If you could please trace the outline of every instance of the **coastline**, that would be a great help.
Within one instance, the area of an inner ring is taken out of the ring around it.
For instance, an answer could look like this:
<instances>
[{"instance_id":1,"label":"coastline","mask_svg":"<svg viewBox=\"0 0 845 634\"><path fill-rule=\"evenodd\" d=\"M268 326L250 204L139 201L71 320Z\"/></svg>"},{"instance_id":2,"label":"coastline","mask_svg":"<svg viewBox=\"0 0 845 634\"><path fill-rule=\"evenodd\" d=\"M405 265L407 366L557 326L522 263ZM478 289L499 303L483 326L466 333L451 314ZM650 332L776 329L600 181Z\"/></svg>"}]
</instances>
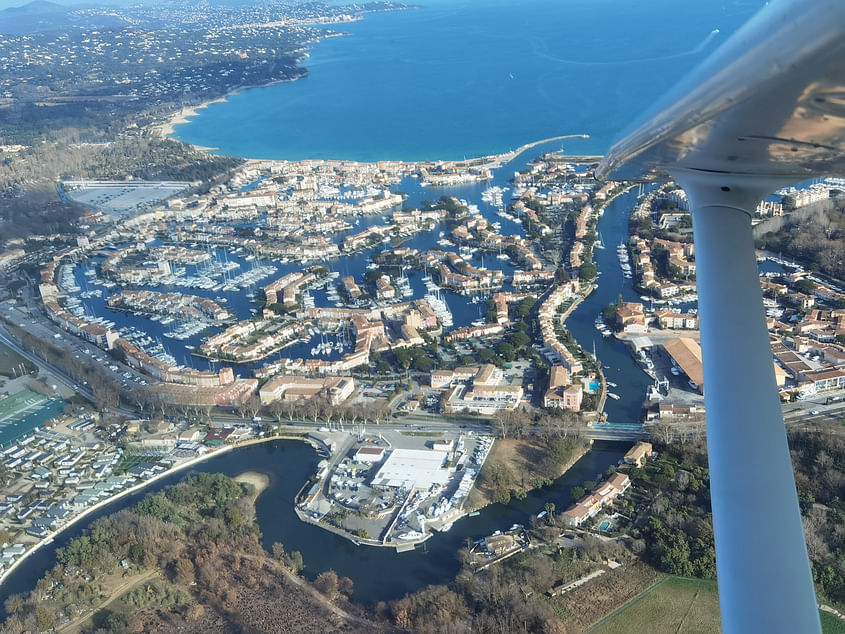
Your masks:
<instances>
[{"instance_id":1,"label":"coastline","mask_svg":"<svg viewBox=\"0 0 845 634\"><path fill-rule=\"evenodd\" d=\"M66 523L37 542L17 559L13 564L0 575L0 586L9 575L13 571L33 554L52 541L64 531L96 511L123 497L139 491L151 484L166 477L234 449L235 445L226 445L221 448L189 460L139 483L95 504L95 505L85 509Z\"/></svg>"},{"instance_id":2,"label":"coastline","mask_svg":"<svg viewBox=\"0 0 845 634\"><path fill-rule=\"evenodd\" d=\"M190 119L199 115L201 110L205 109L214 104L227 102L229 98L236 95L245 90L267 87L282 83L290 83L308 75L307 69L302 75L288 79L280 79L263 84L240 86L236 87L224 95L187 108L182 108L172 114L162 122L152 124L147 128L153 135L165 139L178 140L172 138L175 133L175 126L191 123ZM206 147L181 141L199 151L206 153L219 150L217 147ZM254 160L245 156L243 160Z\"/></svg>"},{"instance_id":3,"label":"coastline","mask_svg":"<svg viewBox=\"0 0 845 634\"><path fill-rule=\"evenodd\" d=\"M226 444L215 450L206 453L186 461L101 501L91 507L85 509L66 523L37 542L0 575L0 587L6 579L6 577L31 555L52 541L64 531L96 511L123 497L140 491L152 483L210 459L239 448L279 440L300 440L308 444L308 439L304 436L282 435L253 439L236 444ZM257 472L247 471L232 479L241 482L247 482L256 487L255 500L271 484L268 476Z\"/></svg>"},{"instance_id":4,"label":"coastline","mask_svg":"<svg viewBox=\"0 0 845 634\"><path fill-rule=\"evenodd\" d=\"M200 110L207 108L213 104L226 102L229 95L203 102L197 105L186 108L182 108L174 113L162 123L153 124L149 130L155 135L165 139L170 138L175 132L175 126L190 123L190 118L198 115ZM210 151L216 149L199 146L192 146L203 151Z\"/></svg>"}]
</instances>

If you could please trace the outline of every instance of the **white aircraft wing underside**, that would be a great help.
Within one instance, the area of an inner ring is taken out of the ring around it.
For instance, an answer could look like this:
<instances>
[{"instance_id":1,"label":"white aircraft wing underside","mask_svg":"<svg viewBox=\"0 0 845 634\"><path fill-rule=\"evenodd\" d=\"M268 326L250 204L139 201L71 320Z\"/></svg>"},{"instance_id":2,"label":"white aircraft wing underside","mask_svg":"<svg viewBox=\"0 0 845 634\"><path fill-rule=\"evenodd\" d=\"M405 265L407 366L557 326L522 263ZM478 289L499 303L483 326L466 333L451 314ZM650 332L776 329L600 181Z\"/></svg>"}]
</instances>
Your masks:
<instances>
[{"instance_id":1,"label":"white aircraft wing underside","mask_svg":"<svg viewBox=\"0 0 845 634\"><path fill-rule=\"evenodd\" d=\"M786 0L766 6L666 97L629 134L610 149L596 173L600 179L629 180L667 180L666 167L732 174L764 175L795 181L814 176L845 173L845 0Z\"/></svg>"}]
</instances>

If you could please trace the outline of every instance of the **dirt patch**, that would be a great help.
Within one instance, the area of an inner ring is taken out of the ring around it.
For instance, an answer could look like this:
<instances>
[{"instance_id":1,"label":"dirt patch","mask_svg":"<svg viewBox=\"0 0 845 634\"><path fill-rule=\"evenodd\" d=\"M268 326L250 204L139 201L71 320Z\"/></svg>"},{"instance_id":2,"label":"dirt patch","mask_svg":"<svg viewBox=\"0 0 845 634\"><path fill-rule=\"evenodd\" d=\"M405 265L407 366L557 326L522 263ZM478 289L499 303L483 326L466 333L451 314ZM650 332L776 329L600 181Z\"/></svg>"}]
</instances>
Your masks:
<instances>
[{"instance_id":1,"label":"dirt patch","mask_svg":"<svg viewBox=\"0 0 845 634\"><path fill-rule=\"evenodd\" d=\"M575 589L553 600L555 609L559 616L576 631L583 631L667 576L642 562L634 562L612 570L607 569L606 573Z\"/></svg>"},{"instance_id":2,"label":"dirt patch","mask_svg":"<svg viewBox=\"0 0 845 634\"><path fill-rule=\"evenodd\" d=\"M534 489L542 480L553 480L561 476L590 449L589 441L577 441L568 459L561 463L555 464L549 461L549 446L545 442L532 438L530 439L510 439L496 440L484 465L484 476L496 470L512 475L510 488L515 491L528 491ZM483 507L493 502L495 490L489 477L480 477L468 497L466 508L473 510Z\"/></svg>"}]
</instances>

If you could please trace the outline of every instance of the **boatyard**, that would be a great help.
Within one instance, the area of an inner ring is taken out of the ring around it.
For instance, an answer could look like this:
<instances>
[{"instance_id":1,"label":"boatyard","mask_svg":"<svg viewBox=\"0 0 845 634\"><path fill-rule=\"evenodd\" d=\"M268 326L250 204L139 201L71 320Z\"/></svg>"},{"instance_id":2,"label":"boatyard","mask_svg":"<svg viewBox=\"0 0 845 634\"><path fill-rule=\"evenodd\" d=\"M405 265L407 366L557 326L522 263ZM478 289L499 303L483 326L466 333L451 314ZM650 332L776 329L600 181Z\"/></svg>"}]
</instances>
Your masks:
<instances>
[{"instance_id":1,"label":"boatyard","mask_svg":"<svg viewBox=\"0 0 845 634\"><path fill-rule=\"evenodd\" d=\"M394 547L401 551L411 548L431 537L433 531L448 531L454 522L466 514L463 506L494 441L488 436L442 433L425 433L412 430L389 429L368 434L363 428L354 434L326 431L311 433L310 437L324 453L325 459L319 463L315 481L306 485L298 496L297 511L302 519L319 524L339 532L357 543Z\"/></svg>"}]
</instances>

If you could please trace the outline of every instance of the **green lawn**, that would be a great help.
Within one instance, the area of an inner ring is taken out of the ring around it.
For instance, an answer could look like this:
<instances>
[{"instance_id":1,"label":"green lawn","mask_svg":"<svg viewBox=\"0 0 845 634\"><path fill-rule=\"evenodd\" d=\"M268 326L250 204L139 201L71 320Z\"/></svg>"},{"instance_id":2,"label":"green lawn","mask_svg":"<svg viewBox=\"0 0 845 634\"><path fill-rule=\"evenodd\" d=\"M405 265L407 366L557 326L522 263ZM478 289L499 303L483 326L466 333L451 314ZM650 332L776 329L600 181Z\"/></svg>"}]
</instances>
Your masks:
<instances>
[{"instance_id":1,"label":"green lawn","mask_svg":"<svg viewBox=\"0 0 845 634\"><path fill-rule=\"evenodd\" d=\"M20 377L20 364L23 364L26 374L38 370L35 366L4 344L0 342L0 374L12 378L16 375ZM13 367L15 370L13 373Z\"/></svg>"},{"instance_id":2,"label":"green lawn","mask_svg":"<svg viewBox=\"0 0 845 634\"><path fill-rule=\"evenodd\" d=\"M113 471L115 475L121 475L131 468L142 462L149 460L149 456L137 455L124 455L122 459L115 467Z\"/></svg>"},{"instance_id":3,"label":"green lawn","mask_svg":"<svg viewBox=\"0 0 845 634\"><path fill-rule=\"evenodd\" d=\"M720 617L717 588L715 581L670 577L666 581L646 591L589 630L590 634L707 634L720 631ZM845 622L826 612L820 612L823 634L845 634Z\"/></svg>"},{"instance_id":4,"label":"green lawn","mask_svg":"<svg viewBox=\"0 0 845 634\"><path fill-rule=\"evenodd\" d=\"M833 615L823 611L820 612L821 618L822 630L824 634L845 634L845 621L844 621Z\"/></svg>"},{"instance_id":5,"label":"green lawn","mask_svg":"<svg viewBox=\"0 0 845 634\"><path fill-rule=\"evenodd\" d=\"M596 634L691 634L696 633L709 634L720 630L718 596L715 581L670 577L664 582L647 591L633 600L590 631Z\"/></svg>"}]
</instances>

